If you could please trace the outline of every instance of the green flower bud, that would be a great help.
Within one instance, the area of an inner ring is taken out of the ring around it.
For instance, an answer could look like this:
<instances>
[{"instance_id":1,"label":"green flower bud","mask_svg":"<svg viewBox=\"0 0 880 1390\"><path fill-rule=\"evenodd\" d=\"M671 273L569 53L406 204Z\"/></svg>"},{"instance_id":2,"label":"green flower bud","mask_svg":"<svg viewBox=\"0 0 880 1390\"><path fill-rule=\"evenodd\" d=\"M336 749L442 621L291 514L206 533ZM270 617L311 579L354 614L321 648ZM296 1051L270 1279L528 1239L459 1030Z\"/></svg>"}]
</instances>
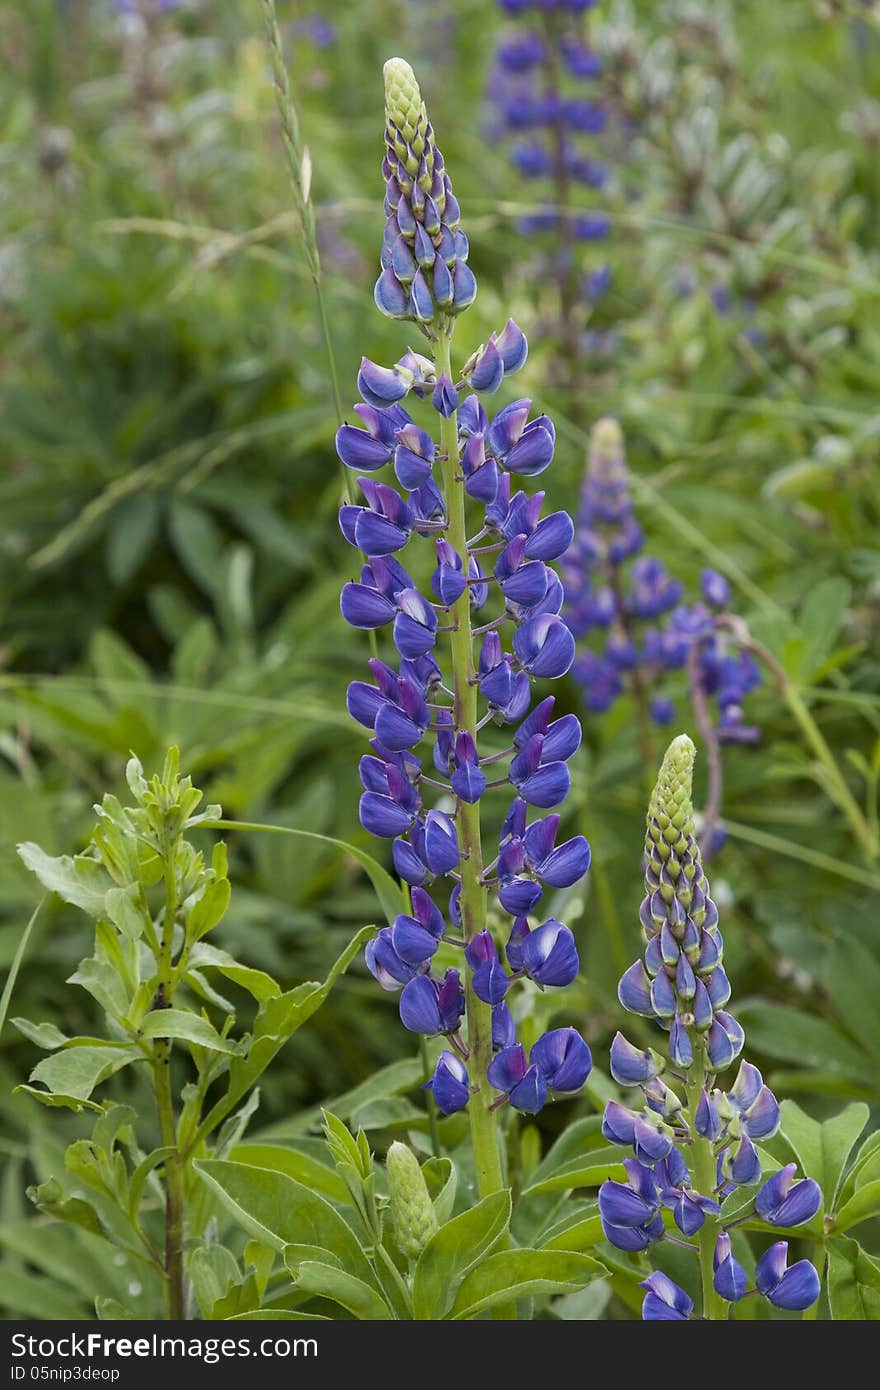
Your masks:
<instances>
[{"instance_id":1,"label":"green flower bud","mask_svg":"<svg viewBox=\"0 0 880 1390\"><path fill-rule=\"evenodd\" d=\"M386 1165L395 1240L401 1252L411 1260L416 1260L438 1227L436 1215L418 1159L406 1145L395 1141L388 1150Z\"/></svg>"}]
</instances>

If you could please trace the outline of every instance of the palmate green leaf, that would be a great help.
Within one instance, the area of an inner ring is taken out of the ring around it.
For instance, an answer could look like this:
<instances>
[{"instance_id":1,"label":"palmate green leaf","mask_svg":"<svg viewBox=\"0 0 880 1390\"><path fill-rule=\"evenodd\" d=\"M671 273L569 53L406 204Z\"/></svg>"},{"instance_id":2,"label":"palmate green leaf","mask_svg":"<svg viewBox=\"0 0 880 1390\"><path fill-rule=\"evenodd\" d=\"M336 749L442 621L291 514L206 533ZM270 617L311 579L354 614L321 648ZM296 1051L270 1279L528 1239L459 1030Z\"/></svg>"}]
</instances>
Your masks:
<instances>
[{"instance_id":1,"label":"palmate green leaf","mask_svg":"<svg viewBox=\"0 0 880 1390\"><path fill-rule=\"evenodd\" d=\"M369 877L389 924L393 921L395 916L409 909L408 894L403 888L374 857L359 847L342 840L315 832L293 827L226 820L211 822L214 828L247 831L260 831L303 838L331 845L351 855L361 866Z\"/></svg>"},{"instance_id":2,"label":"palmate green leaf","mask_svg":"<svg viewBox=\"0 0 880 1390\"><path fill-rule=\"evenodd\" d=\"M414 1317L418 1320L435 1320L444 1316L452 1297L456 1283L487 1253L494 1247L507 1231L512 1210L510 1195L506 1191L493 1194L483 1199L469 1210L453 1218L434 1233L420 1255L413 1276L412 1293Z\"/></svg>"},{"instance_id":3,"label":"palmate green leaf","mask_svg":"<svg viewBox=\"0 0 880 1390\"><path fill-rule=\"evenodd\" d=\"M820 582L807 596L799 614L798 623L804 642L804 651L799 670L795 673L803 681L809 681L830 655L842 626L852 595L851 584L837 575Z\"/></svg>"},{"instance_id":4,"label":"palmate green leaf","mask_svg":"<svg viewBox=\"0 0 880 1390\"><path fill-rule=\"evenodd\" d=\"M853 1102L837 1115L821 1123L806 1115L795 1102L787 1099L781 1105L781 1133L794 1152L807 1176L814 1178L822 1188L826 1211L834 1211L838 1193L848 1159L867 1122L870 1113L866 1104Z\"/></svg>"},{"instance_id":5,"label":"palmate green leaf","mask_svg":"<svg viewBox=\"0 0 880 1390\"><path fill-rule=\"evenodd\" d=\"M56 893L65 901L80 908L93 918L100 918L105 913L105 895L112 884L103 866L93 859L82 856L48 856L37 844L26 842L18 846L18 854L27 868L32 871L46 889Z\"/></svg>"},{"instance_id":6,"label":"palmate green leaf","mask_svg":"<svg viewBox=\"0 0 880 1390\"><path fill-rule=\"evenodd\" d=\"M458 1170L448 1157L433 1157L426 1160L422 1166L422 1170L433 1204L438 1225L442 1226L449 1220L453 1212L458 1182Z\"/></svg>"},{"instance_id":7,"label":"palmate green leaf","mask_svg":"<svg viewBox=\"0 0 880 1390\"><path fill-rule=\"evenodd\" d=\"M458 1320L471 1318L497 1304L510 1302L526 1297L548 1297L572 1292L608 1274L604 1266L588 1256L567 1250L517 1249L493 1254L468 1273L459 1287L449 1317Z\"/></svg>"},{"instance_id":8,"label":"palmate green leaf","mask_svg":"<svg viewBox=\"0 0 880 1390\"><path fill-rule=\"evenodd\" d=\"M341 1260L343 1267L366 1282L372 1282L372 1272L363 1250L352 1229L328 1201L285 1173L227 1160L205 1160L194 1164L195 1169L231 1215L256 1240L279 1251L289 1244L306 1243L328 1250Z\"/></svg>"},{"instance_id":9,"label":"palmate green leaf","mask_svg":"<svg viewBox=\"0 0 880 1390\"><path fill-rule=\"evenodd\" d=\"M573 1215L565 1217L555 1224L545 1235L540 1245L541 1249L574 1251L581 1252L590 1249L604 1239L597 1201L586 1203L579 1203Z\"/></svg>"},{"instance_id":10,"label":"palmate green leaf","mask_svg":"<svg viewBox=\"0 0 880 1390\"><path fill-rule=\"evenodd\" d=\"M565 1129L550 1147L543 1159L531 1174L530 1183L538 1183L577 1157L586 1155L590 1150L604 1147L606 1142L601 1133L601 1115L597 1114L579 1119Z\"/></svg>"},{"instance_id":11,"label":"palmate green leaf","mask_svg":"<svg viewBox=\"0 0 880 1390\"><path fill-rule=\"evenodd\" d=\"M174 1009L162 1009L149 1012L143 1020L140 1031L141 1037L147 1040L157 1038L171 1038L191 1043L218 1052L239 1056L245 1044L222 1037L208 1020L192 1012Z\"/></svg>"},{"instance_id":12,"label":"palmate green leaf","mask_svg":"<svg viewBox=\"0 0 880 1390\"><path fill-rule=\"evenodd\" d=\"M95 1087L121 1069L136 1061L144 1060L143 1054L136 1048L109 1045L103 1046L85 1045L66 1048L42 1060L31 1073L28 1081L41 1083L47 1090L41 1091L23 1085L15 1089L32 1095L48 1104L68 1105L75 1110L88 1101Z\"/></svg>"},{"instance_id":13,"label":"palmate green leaf","mask_svg":"<svg viewBox=\"0 0 880 1390\"><path fill-rule=\"evenodd\" d=\"M833 1231L845 1232L864 1221L880 1216L880 1178L863 1184L837 1212L834 1219Z\"/></svg>"},{"instance_id":14,"label":"palmate green leaf","mask_svg":"<svg viewBox=\"0 0 880 1390\"><path fill-rule=\"evenodd\" d=\"M348 1199L347 1187L334 1169L310 1155L291 1148L275 1145L251 1143L237 1145L228 1155L231 1161L251 1165L284 1173L311 1189L339 1203L345 1203Z\"/></svg>"},{"instance_id":15,"label":"palmate green leaf","mask_svg":"<svg viewBox=\"0 0 880 1390\"><path fill-rule=\"evenodd\" d=\"M623 1167L623 1157L619 1148L609 1145L570 1159L531 1182L522 1195L596 1186L609 1178L625 1182L627 1173Z\"/></svg>"},{"instance_id":16,"label":"palmate green leaf","mask_svg":"<svg viewBox=\"0 0 880 1390\"><path fill-rule=\"evenodd\" d=\"M356 934L334 964L323 983L307 982L262 1003L255 1020L246 1056L232 1058L227 1091L215 1105L201 1126L200 1134L207 1135L232 1111L238 1102L252 1087L283 1045L321 1007L339 976L343 974L373 932L372 927L366 927Z\"/></svg>"},{"instance_id":17,"label":"palmate green leaf","mask_svg":"<svg viewBox=\"0 0 880 1390\"><path fill-rule=\"evenodd\" d=\"M855 1240L839 1236L828 1243L828 1274L827 1285L831 1317L835 1320L880 1320L880 1261L863 1250Z\"/></svg>"},{"instance_id":18,"label":"palmate green leaf","mask_svg":"<svg viewBox=\"0 0 880 1390\"><path fill-rule=\"evenodd\" d=\"M867 1137L862 1144L846 1175L840 1194L840 1203L847 1201L859 1188L867 1183L880 1179L880 1129Z\"/></svg>"},{"instance_id":19,"label":"palmate green leaf","mask_svg":"<svg viewBox=\"0 0 880 1390\"><path fill-rule=\"evenodd\" d=\"M346 1310L357 1320L391 1320L392 1314L391 1309L375 1288L344 1269L325 1263L314 1261L307 1261L300 1264L288 1263L297 1291L311 1296L327 1298Z\"/></svg>"},{"instance_id":20,"label":"palmate green leaf","mask_svg":"<svg viewBox=\"0 0 880 1390\"><path fill-rule=\"evenodd\" d=\"M880 965L875 954L849 933L835 936L826 951L822 980L830 998L841 1002L847 1027L879 1061L880 1059L880 1010L876 1007L880 995Z\"/></svg>"}]
</instances>

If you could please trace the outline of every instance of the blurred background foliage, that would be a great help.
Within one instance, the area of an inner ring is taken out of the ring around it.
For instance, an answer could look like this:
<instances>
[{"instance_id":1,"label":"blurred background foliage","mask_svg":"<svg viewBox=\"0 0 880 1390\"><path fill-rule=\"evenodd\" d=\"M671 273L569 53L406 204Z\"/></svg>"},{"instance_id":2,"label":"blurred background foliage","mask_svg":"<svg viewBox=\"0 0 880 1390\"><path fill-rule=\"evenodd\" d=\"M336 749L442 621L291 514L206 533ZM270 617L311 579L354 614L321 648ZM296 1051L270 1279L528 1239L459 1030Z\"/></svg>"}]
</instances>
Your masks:
<instances>
[{"instance_id":1,"label":"blurred background foliage","mask_svg":"<svg viewBox=\"0 0 880 1390\"><path fill-rule=\"evenodd\" d=\"M31 0L0 6L0 516L0 968L6 973L38 895L13 846L32 839L54 854L83 847L100 793L118 788L130 749L152 770L173 741L197 784L232 817L298 826L365 845L356 815L361 734L344 713L344 686L361 672L368 648L339 618L337 594L347 563L336 525L339 479L325 352L286 177L257 0ZM374 310L371 293L381 234L381 61L398 51L415 65L461 203L481 292L459 335L473 346L512 313L533 339L521 387L557 418L560 438L551 484L554 505L576 506L589 424L609 411L624 425L648 547L692 588L707 562L733 580L738 606L806 699L876 839L880 740L880 472L880 276L880 32L871 6L789 0L783 5L682 0L601 3L590 19L605 64L599 88L614 114L603 152L613 175L600 198L612 235L583 252L583 271L609 266L612 287L585 315L576 357L566 356L545 248L518 230L533 197L489 131L486 91L494 44L509 24L493 0L338 0L329 10L278 0L291 82L309 148L329 316L346 404L361 354L391 363L405 342ZM762 743L725 751L727 843L711 867L750 1056L817 1117L851 1096L877 1102L880 1067L880 860L859 850L786 706L769 685L749 698ZM580 936L586 977L573 1006L601 1064L589 1095L546 1119L551 1132L602 1095L602 1051L618 1023L615 976L636 952L644 793L628 703L587 720L568 816L593 842L592 878L560 907ZM350 933L378 912L369 884L352 859L317 843L234 833L229 844L235 892L221 944L289 984L322 974ZM415 1068L392 1003L356 968L273 1067L255 1124L283 1136L316 1107L395 1063L383 1093L357 1112L377 1147L420 1120ZM0 1280L7 1317L89 1316L80 1263L66 1266L66 1235L33 1226L23 1188L46 1177L78 1125L10 1094L36 1060L31 1044L7 1026L0 1047ZM87 943L77 912L54 900L39 916L16 987L12 1013L90 1033L90 1000L63 985ZM562 683L561 706L579 709L578 690Z\"/></svg>"}]
</instances>

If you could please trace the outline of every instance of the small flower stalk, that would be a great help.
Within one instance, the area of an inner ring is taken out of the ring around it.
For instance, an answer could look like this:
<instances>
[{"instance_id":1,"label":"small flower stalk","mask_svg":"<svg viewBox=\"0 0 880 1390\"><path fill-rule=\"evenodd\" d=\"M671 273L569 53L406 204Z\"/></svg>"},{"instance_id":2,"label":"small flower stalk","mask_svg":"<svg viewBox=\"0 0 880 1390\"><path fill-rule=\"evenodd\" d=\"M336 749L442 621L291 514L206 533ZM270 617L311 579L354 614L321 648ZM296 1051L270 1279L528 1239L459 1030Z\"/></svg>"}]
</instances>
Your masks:
<instances>
[{"instance_id":1,"label":"small flower stalk","mask_svg":"<svg viewBox=\"0 0 880 1390\"><path fill-rule=\"evenodd\" d=\"M762 1182L762 1159L757 1145L777 1133L780 1107L755 1066L743 1060L727 1090L716 1081L741 1056L744 1031L727 1007L732 992L723 965L723 943L694 828L692 800L693 742L682 734L668 747L649 806L645 847L645 897L639 910L646 950L621 978L618 998L629 1012L654 1020L668 1037L664 1053L638 1048L618 1032L611 1047L611 1074L620 1085L642 1090L644 1108L633 1108L613 1100L606 1105L602 1127L605 1138L634 1152L624 1163L627 1182L605 1181L598 1194L604 1236L621 1251L643 1252L670 1238L692 1250L700 1265L703 1309L699 1315L690 1296L659 1269L645 1279L644 1320L723 1319L750 1290L731 1235L732 1227L753 1216L783 1230L803 1226L819 1212L823 1197L815 1180L797 1177L794 1163L783 1167ZM819 1294L818 1273L807 1259L787 1265L787 1242L779 1241L760 1257L755 1274L756 1291L779 1308L806 1310ZM738 1189L756 1189L748 1207L737 1204L735 1223L725 1221L723 1201Z\"/></svg>"},{"instance_id":2,"label":"small flower stalk","mask_svg":"<svg viewBox=\"0 0 880 1390\"><path fill-rule=\"evenodd\" d=\"M641 757L646 769L654 769L654 727L668 725L676 716L676 704L664 688L670 672L685 671L691 708L709 762L709 791L701 825L701 848L707 858L721 847L725 837L719 822L722 793L721 745L732 743L755 743L761 735L756 725L747 722L742 704L762 678L754 656L736 639L745 626L730 614L731 588L722 575L708 568L702 572L700 602L684 604L684 587L657 558L644 554L644 533L636 516L631 494L623 434L616 420L603 417L592 429L575 539L563 562L567 622L581 643L573 667L588 713L606 713L623 694L633 698L639 725Z\"/></svg>"},{"instance_id":3,"label":"small flower stalk","mask_svg":"<svg viewBox=\"0 0 880 1390\"><path fill-rule=\"evenodd\" d=\"M564 838L560 810L571 785L568 764L582 737L576 716L555 717L552 695L533 702L533 685L565 675L574 659L574 637L560 614L564 590L551 564L569 548L575 528L565 511L544 511L544 493L520 486L549 467L556 447L553 423L517 398L490 416L483 402L524 365L526 338L512 318L453 371L451 339L458 315L476 294L457 205L411 68L397 57L386 64L386 233L376 300L382 312L418 323L431 345L427 356L409 349L391 369L363 360L359 376L358 425L347 423L337 433L338 456L356 473L363 500L340 511L342 533L366 558L359 575L343 587L340 610L351 625L389 634L388 659L370 661L371 680L351 682L347 710L371 735L370 750L361 760L360 822L370 833L390 841L395 871L410 888L411 909L380 930L366 949L367 966L384 989L398 992L401 1023L410 1031L447 1040L429 1084L441 1114L469 1109L479 1187L483 1195L502 1186L495 1113L504 1104L534 1115L550 1097L578 1091L592 1068L589 1048L574 1028L552 1029L527 1052L518 1040L509 1001L515 987L561 988L573 980L580 964L570 928L541 909L545 890L572 885L588 871L591 850L583 836ZM490 797L501 799L498 844L484 856L481 806ZM403 553L420 542L432 565L429 584L416 582Z\"/></svg>"}]
</instances>

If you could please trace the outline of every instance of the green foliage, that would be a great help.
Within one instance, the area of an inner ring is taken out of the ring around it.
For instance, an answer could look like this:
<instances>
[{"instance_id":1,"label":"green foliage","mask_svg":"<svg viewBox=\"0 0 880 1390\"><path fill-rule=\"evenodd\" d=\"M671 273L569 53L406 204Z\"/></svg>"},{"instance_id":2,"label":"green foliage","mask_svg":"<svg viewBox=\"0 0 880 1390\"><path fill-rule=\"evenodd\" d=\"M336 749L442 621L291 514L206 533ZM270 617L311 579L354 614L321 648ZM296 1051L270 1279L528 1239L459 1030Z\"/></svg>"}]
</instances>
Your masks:
<instances>
[{"instance_id":1,"label":"green foliage","mask_svg":"<svg viewBox=\"0 0 880 1390\"><path fill-rule=\"evenodd\" d=\"M7 195L0 216L0 311L8 351L0 370L0 969L7 975L0 1004L0 1306L12 1318L156 1317L163 1301L164 1192L175 1153L184 1150L189 1311L206 1318L390 1316L426 1316L488 1316L516 1279L522 1309L553 1317L638 1316L638 1269L603 1244L592 1189L621 1166L599 1134L608 1041L619 1024L615 979L635 954L643 799L630 707L588 718L561 834L587 833L594 851L591 879L547 904L577 931L586 969L564 1020L550 991L517 1023L528 1041L553 1022L585 1020L597 1067L583 1098L507 1136L513 1212L480 1210L461 1116L439 1121L437 1158L422 1094L423 1061L407 1053L394 1008L356 965L364 923L392 919L406 899L357 821L356 761L363 740L344 711L346 682L362 676L368 645L340 621L339 479L332 438L338 423L298 208L291 208L269 58L254 0L189 5L150 28L118 20L108 2L62 6L40 0L4 19L0 136ZM575 276L607 262L613 287L599 304L579 303L587 349L572 374L561 351L548 246L518 232L534 191L478 142L491 46L507 24L494 0L390 8L334 5L335 45L324 50L289 26L300 10L276 0L298 129L298 195L306 146L326 309L342 382L352 381L361 353L388 364L400 345L369 299L379 242L381 61L400 50L416 65L462 207L480 287L475 338L515 315L532 344L520 387L558 422L553 505L575 507L589 424L611 411L625 428L646 542L692 589L704 564L730 577L739 607L814 720L831 758L823 759L772 682L753 696L762 745L725 750L725 848L712 866L751 1054L771 1084L796 1096L764 1170L795 1156L826 1186L824 1221L808 1234L828 1257L821 1317L876 1317L878 1225L878 953L880 736L877 250L880 41L863 14L801 0L773 7L603 2L589 30L631 132L615 141L602 201L613 221L608 242L577 248ZM221 1194L220 1170L247 1188L261 1174L308 1189L351 1233L357 1268L300 1229L274 1232L269 1205L244 1221ZM410 1276L390 1230L382 1156L396 1139L417 1153L439 1226ZM169 748L229 818L219 845L216 809L184 828L192 793L172 767L155 783L123 775L130 756L154 768ZM178 834L170 1009L157 1003L169 836ZM154 1056L168 1042L178 1127L169 1144L153 1114ZM561 684L557 713L580 709L574 684Z\"/></svg>"}]
</instances>

